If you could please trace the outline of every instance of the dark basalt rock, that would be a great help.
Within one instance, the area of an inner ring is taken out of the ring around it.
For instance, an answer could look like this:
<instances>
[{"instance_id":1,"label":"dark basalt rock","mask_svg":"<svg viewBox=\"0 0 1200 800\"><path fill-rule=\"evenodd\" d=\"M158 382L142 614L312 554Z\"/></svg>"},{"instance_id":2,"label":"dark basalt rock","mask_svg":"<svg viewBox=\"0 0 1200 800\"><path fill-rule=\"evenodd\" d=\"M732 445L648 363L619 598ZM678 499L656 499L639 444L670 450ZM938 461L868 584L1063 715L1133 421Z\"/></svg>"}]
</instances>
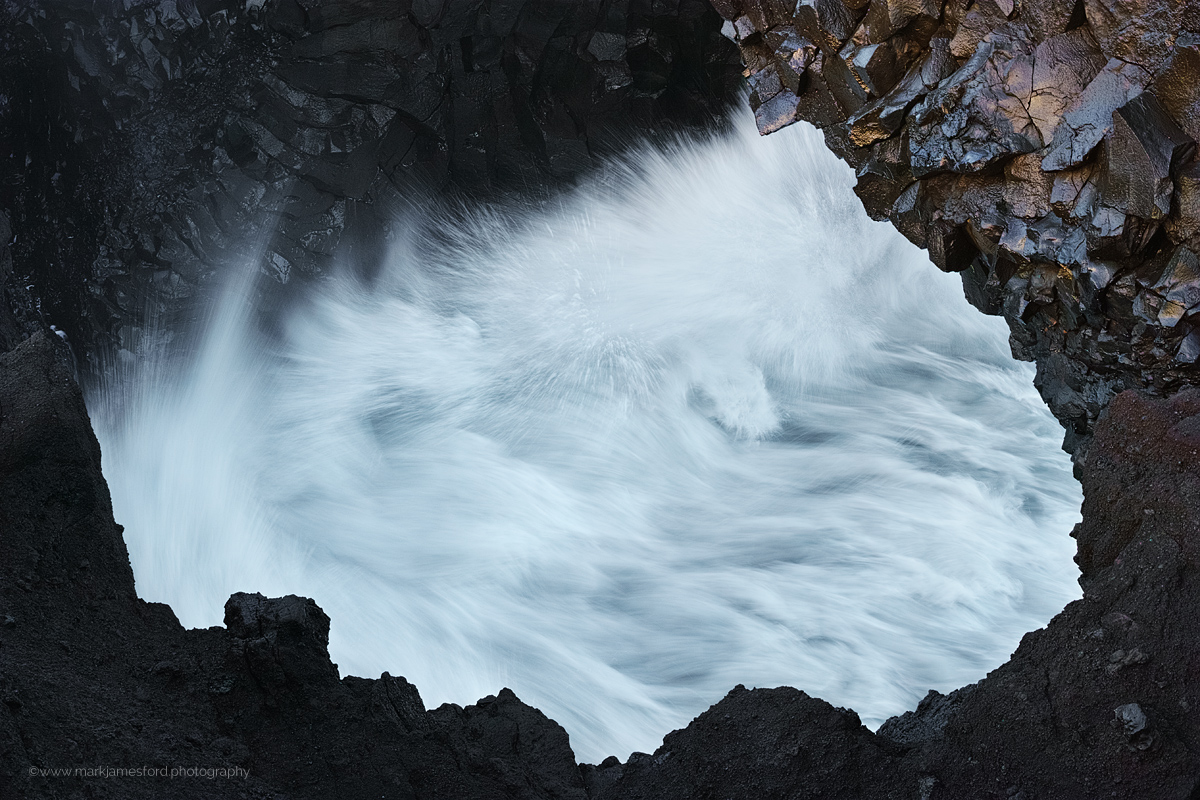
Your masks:
<instances>
[{"instance_id":1,"label":"dark basalt rock","mask_svg":"<svg viewBox=\"0 0 1200 800\"><path fill-rule=\"evenodd\" d=\"M823 129L829 146L857 170L859 194L872 217L890 220L943 270L961 272L967 299L985 313L1003 315L1011 326L1014 357L1039 361L1039 389L1067 430L1065 445L1081 461L1094 424L1114 394L1135 387L1165 397L1197 381L1200 321L1192 306L1164 300L1165 274L1200 251L1200 213L1194 161L1200 126L1200 5L1169 1L1012 3L1007 0L801 3L793 12L756 0L720 0L714 4L729 22L725 32L738 41L749 73L760 130L765 134L802 119Z\"/></svg>"},{"instance_id":2,"label":"dark basalt rock","mask_svg":"<svg viewBox=\"0 0 1200 800\"><path fill-rule=\"evenodd\" d=\"M64 328L81 358L104 359L115 348L136 349L145 324L176 333L181 309L202 306L190 298L262 251L260 269L283 284L328 272L335 250L369 267L397 204L421 207L429 197L538 193L574 178L602 158L655 131L714 129L741 88L737 49L719 33L721 18L702 0L634 0L630 2L535 0L485 3L474 0L141 0L98 4L82 0L0 2L0 209L20 233L11 249L12 269L0 265L0 287L28 318ZM0 319L0 336L11 343L13 323Z\"/></svg>"},{"instance_id":3,"label":"dark basalt rock","mask_svg":"<svg viewBox=\"0 0 1200 800\"><path fill-rule=\"evenodd\" d=\"M17 309L30 306L27 302L21 302L22 298L13 278L13 265L11 247L13 232L7 215L0 211L0 352L6 352L14 347L34 329L27 331L16 316Z\"/></svg>"},{"instance_id":4,"label":"dark basalt rock","mask_svg":"<svg viewBox=\"0 0 1200 800\"><path fill-rule=\"evenodd\" d=\"M887 798L892 790L900 750L867 730L853 711L837 708L793 688L748 690L738 685L726 698L698 717L686 729L669 734L655 755L635 754L624 764L611 764L585 770L593 798L619 798L630 800L663 800L696 797L774 797Z\"/></svg>"}]
</instances>

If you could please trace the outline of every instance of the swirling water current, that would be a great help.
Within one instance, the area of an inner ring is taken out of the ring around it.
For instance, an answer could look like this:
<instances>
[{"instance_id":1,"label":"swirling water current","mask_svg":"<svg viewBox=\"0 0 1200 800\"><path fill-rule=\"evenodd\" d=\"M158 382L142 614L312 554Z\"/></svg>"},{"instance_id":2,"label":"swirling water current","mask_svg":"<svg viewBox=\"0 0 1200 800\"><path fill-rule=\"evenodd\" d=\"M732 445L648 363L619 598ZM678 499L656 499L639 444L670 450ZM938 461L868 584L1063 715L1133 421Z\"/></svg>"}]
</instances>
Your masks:
<instances>
[{"instance_id":1,"label":"swirling water current","mask_svg":"<svg viewBox=\"0 0 1200 800\"><path fill-rule=\"evenodd\" d=\"M186 626L220 625L224 600L234 591L310 595L332 617L331 653L344 675L402 674L417 685L428 705L471 702L506 686L565 726L582 761L649 750L735 686L792 685L859 712L869 726L912 707L930 687L945 691L979 679L1078 593L1069 537L1081 500L1056 424L1032 388L1033 367L1010 359L1005 324L968 307L957 276L942 274L888 225L869 221L851 190L853 177L810 129L798 125L761 140L744 118L725 137L637 151L573 191L537 208L493 207L396 221L381 274L366 282L349 270L323 283L267 340L249 322L244 292L230 288L191 358L143 358L90 396L118 521L123 523L141 597L170 603Z\"/></svg>"}]
</instances>

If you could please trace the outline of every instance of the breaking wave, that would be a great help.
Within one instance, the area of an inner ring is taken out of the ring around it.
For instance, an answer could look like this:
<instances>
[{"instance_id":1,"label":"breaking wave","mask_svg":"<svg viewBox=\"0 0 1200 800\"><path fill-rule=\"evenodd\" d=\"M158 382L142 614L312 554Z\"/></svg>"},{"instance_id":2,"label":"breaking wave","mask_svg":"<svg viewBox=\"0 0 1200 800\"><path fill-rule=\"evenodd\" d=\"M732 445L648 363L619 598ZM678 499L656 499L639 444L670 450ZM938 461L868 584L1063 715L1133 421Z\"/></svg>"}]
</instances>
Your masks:
<instances>
[{"instance_id":1,"label":"breaking wave","mask_svg":"<svg viewBox=\"0 0 1200 800\"><path fill-rule=\"evenodd\" d=\"M913 706L930 687L945 691L980 678L1078 593L1068 531L1077 519L1081 492L1059 447L1062 433L1032 388L1032 367L1010 359L1004 323L968 308L957 276L943 275L886 224L870 222L851 190L853 176L825 150L818 133L799 125L761 140L745 118L724 138L643 150L547 206L485 208L397 221L386 266L368 282L348 272L321 285L268 340L248 323L246 292L231 287L192 358L146 358L91 396L118 521L123 523L141 596L170 603L186 626L219 625L225 600L233 591L310 595L332 616L331 651L343 674L402 674L419 687L427 704L472 702L505 686L564 725L583 761L650 749L736 685L792 685L859 712L869 726Z\"/></svg>"}]
</instances>

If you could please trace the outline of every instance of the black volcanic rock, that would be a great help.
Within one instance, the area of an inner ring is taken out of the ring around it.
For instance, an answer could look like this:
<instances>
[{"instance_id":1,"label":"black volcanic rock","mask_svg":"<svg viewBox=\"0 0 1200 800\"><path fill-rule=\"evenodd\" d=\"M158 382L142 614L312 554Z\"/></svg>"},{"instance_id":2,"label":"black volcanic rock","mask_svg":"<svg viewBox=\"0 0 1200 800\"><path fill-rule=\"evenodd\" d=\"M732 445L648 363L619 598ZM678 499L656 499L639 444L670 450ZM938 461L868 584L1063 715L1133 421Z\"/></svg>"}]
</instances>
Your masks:
<instances>
[{"instance_id":1,"label":"black volcanic rock","mask_svg":"<svg viewBox=\"0 0 1200 800\"><path fill-rule=\"evenodd\" d=\"M838 708L791 688L749 690L738 685L722 700L692 722L686 729L669 734L654 755L635 754L624 764L611 764L585 770L593 799L670 800L703 797L738 798L886 798L903 784L902 774L897 774L899 749L865 729L855 712Z\"/></svg>"},{"instance_id":2,"label":"black volcanic rock","mask_svg":"<svg viewBox=\"0 0 1200 800\"><path fill-rule=\"evenodd\" d=\"M6 353L31 333L38 329L38 320L21 320L17 314L19 309L32 307L27 290L23 291L13 278L12 263L12 226L8 221L8 215L0 210L0 353Z\"/></svg>"},{"instance_id":3,"label":"black volcanic rock","mask_svg":"<svg viewBox=\"0 0 1200 800\"><path fill-rule=\"evenodd\" d=\"M328 272L336 251L369 269L397 207L424 207L430 198L545 193L642 137L668 131L717 129L742 85L736 48L719 33L721 18L702 0L516 0L486 3L475 0L147 0L98 4L85 0L7 1L0 4L0 207L19 234L12 248L13 271L0 266L0 285L29 317L64 329L81 357L104 359L114 347L136 349L144 325L179 331L179 311L202 305L190 299L218 278L253 262L282 284Z\"/></svg>"},{"instance_id":4,"label":"black volcanic rock","mask_svg":"<svg viewBox=\"0 0 1200 800\"><path fill-rule=\"evenodd\" d=\"M1087 438L1110 399L1122 389L1137 388L1165 397L1197 381L1200 335L1197 306L1164 297L1173 265L1200 254L1200 203L1193 160L1200 128L1200 4L1163 0L1012 3L999 0L919 2L825 0L791 9L763 0L715 0L742 50L753 90L750 98L763 134L802 119L822 128L830 147L857 170L857 191L873 218L889 219L942 269L961 273L967 300L986 313L1003 315L1011 326L1013 355L1038 362L1041 394L1067 429L1065 447L1082 460Z\"/></svg>"}]
</instances>

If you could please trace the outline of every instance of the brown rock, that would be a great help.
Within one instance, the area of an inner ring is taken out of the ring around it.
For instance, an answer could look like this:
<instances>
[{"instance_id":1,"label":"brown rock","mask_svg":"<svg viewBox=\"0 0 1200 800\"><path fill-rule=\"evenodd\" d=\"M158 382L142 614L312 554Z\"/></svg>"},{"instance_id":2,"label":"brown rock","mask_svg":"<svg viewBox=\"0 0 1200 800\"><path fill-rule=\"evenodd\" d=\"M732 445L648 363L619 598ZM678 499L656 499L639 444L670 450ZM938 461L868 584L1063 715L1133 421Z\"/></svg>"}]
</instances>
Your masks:
<instances>
[{"instance_id":1,"label":"brown rock","mask_svg":"<svg viewBox=\"0 0 1200 800\"><path fill-rule=\"evenodd\" d=\"M1157 322L1165 328L1173 328L1190 312L1200 306L1200 264L1195 253L1185 247L1181 246L1176 249L1159 279L1152 288L1162 299L1157 315Z\"/></svg>"},{"instance_id":2,"label":"brown rock","mask_svg":"<svg viewBox=\"0 0 1200 800\"><path fill-rule=\"evenodd\" d=\"M1144 219L1153 220L1163 219L1170 213L1173 186L1171 175L1195 153L1196 144L1166 114L1154 96L1149 93L1142 93L1114 112L1102 170L1102 197L1105 205Z\"/></svg>"},{"instance_id":3,"label":"brown rock","mask_svg":"<svg viewBox=\"0 0 1200 800\"><path fill-rule=\"evenodd\" d=\"M840 55L847 64L855 80L866 91L868 98L873 99L881 97L894 87L901 77L903 69L892 42L883 43L864 45L847 44Z\"/></svg>"},{"instance_id":4,"label":"brown rock","mask_svg":"<svg viewBox=\"0 0 1200 800\"><path fill-rule=\"evenodd\" d=\"M838 54L823 54L821 70L821 76L837 103L842 112L843 117L854 114L866 104L870 96L867 89L844 59Z\"/></svg>"},{"instance_id":5,"label":"brown rock","mask_svg":"<svg viewBox=\"0 0 1200 800\"><path fill-rule=\"evenodd\" d=\"M1105 56L1136 64L1151 72L1155 72L1172 48L1181 29L1180 25L1185 4L1176 0L1085 0L1087 22L1098 41Z\"/></svg>"},{"instance_id":6,"label":"brown rock","mask_svg":"<svg viewBox=\"0 0 1200 800\"><path fill-rule=\"evenodd\" d=\"M1035 152L1014 157L1004 164L1004 200L1010 213L1018 217L1029 219L1044 217L1051 209L1050 197L1054 179L1040 169L1040 159Z\"/></svg>"},{"instance_id":7,"label":"brown rock","mask_svg":"<svg viewBox=\"0 0 1200 800\"><path fill-rule=\"evenodd\" d=\"M868 43L883 42L900 32L907 26L922 18L935 22L941 17L941 3L936 0L871 0L864 22L864 26Z\"/></svg>"},{"instance_id":8,"label":"brown rock","mask_svg":"<svg viewBox=\"0 0 1200 800\"><path fill-rule=\"evenodd\" d=\"M1077 168L1054 173L1050 200L1053 210L1065 219L1076 219L1091 218L1099 195L1099 189L1094 167L1089 163Z\"/></svg>"},{"instance_id":9,"label":"brown rock","mask_svg":"<svg viewBox=\"0 0 1200 800\"><path fill-rule=\"evenodd\" d=\"M798 33L818 45L829 56L835 55L853 32L860 13L850 9L842 0L800 0L795 7L795 27Z\"/></svg>"},{"instance_id":10,"label":"brown rock","mask_svg":"<svg viewBox=\"0 0 1200 800\"><path fill-rule=\"evenodd\" d=\"M800 98L790 90L782 89L764 102L760 102L754 110L756 125L761 135L768 135L799 120L798 109L800 102Z\"/></svg>"},{"instance_id":11,"label":"brown rock","mask_svg":"<svg viewBox=\"0 0 1200 800\"><path fill-rule=\"evenodd\" d=\"M1029 115L1038 129L1044 144L1051 143L1065 111L1104 67L1105 61L1090 33L1084 27L1056 36L1040 43L1035 50L1028 107Z\"/></svg>"},{"instance_id":12,"label":"brown rock","mask_svg":"<svg viewBox=\"0 0 1200 800\"><path fill-rule=\"evenodd\" d=\"M1191 138L1200 141L1200 38L1193 33L1180 36L1164 68L1155 78L1150 87L1168 115L1179 124Z\"/></svg>"},{"instance_id":13,"label":"brown rock","mask_svg":"<svg viewBox=\"0 0 1200 800\"><path fill-rule=\"evenodd\" d=\"M1175 213L1166 223L1166 229L1176 243L1193 240L1200 232L1200 164L1194 161L1180 170L1176 177Z\"/></svg>"},{"instance_id":14,"label":"brown rock","mask_svg":"<svg viewBox=\"0 0 1200 800\"><path fill-rule=\"evenodd\" d=\"M929 51L921 62L911 68L900 83L884 96L859 109L848 121L852 141L861 146L892 136L905 121L905 115L914 103L923 97L943 79L954 72L955 65L948 49L948 39L936 38L930 41Z\"/></svg>"},{"instance_id":15,"label":"brown rock","mask_svg":"<svg viewBox=\"0 0 1200 800\"><path fill-rule=\"evenodd\" d=\"M1087 24L1083 6L1076 0L1040 0L1021 4L1020 18L1028 24L1035 41L1043 41L1071 29L1079 28Z\"/></svg>"},{"instance_id":16,"label":"brown rock","mask_svg":"<svg viewBox=\"0 0 1200 800\"><path fill-rule=\"evenodd\" d=\"M856 173L857 181L855 189L869 215L876 220L886 219L901 191L913 180L907 164L907 145L901 136L877 142L872 149L872 157L860 166Z\"/></svg>"},{"instance_id":17,"label":"brown rock","mask_svg":"<svg viewBox=\"0 0 1200 800\"><path fill-rule=\"evenodd\" d=\"M1032 89L1033 59L1030 46L1026 43L1027 33L1017 28L1007 27L989 35L966 63L914 108L909 125L910 155L913 174L919 176L941 171L977 172L1004 158L1041 149L1041 136L1028 111L1029 96Z\"/></svg>"},{"instance_id":18,"label":"brown rock","mask_svg":"<svg viewBox=\"0 0 1200 800\"><path fill-rule=\"evenodd\" d=\"M966 226L953 224L943 221L929 225L927 231L927 247L930 259L938 268L945 272L960 272L968 268L979 252Z\"/></svg>"},{"instance_id":19,"label":"brown rock","mask_svg":"<svg viewBox=\"0 0 1200 800\"><path fill-rule=\"evenodd\" d=\"M966 59L974 54L978 46L987 35L1008 21L1011 5L1006 12L996 0L983 0L972 4L957 28L949 46L950 51L956 58Z\"/></svg>"}]
</instances>

